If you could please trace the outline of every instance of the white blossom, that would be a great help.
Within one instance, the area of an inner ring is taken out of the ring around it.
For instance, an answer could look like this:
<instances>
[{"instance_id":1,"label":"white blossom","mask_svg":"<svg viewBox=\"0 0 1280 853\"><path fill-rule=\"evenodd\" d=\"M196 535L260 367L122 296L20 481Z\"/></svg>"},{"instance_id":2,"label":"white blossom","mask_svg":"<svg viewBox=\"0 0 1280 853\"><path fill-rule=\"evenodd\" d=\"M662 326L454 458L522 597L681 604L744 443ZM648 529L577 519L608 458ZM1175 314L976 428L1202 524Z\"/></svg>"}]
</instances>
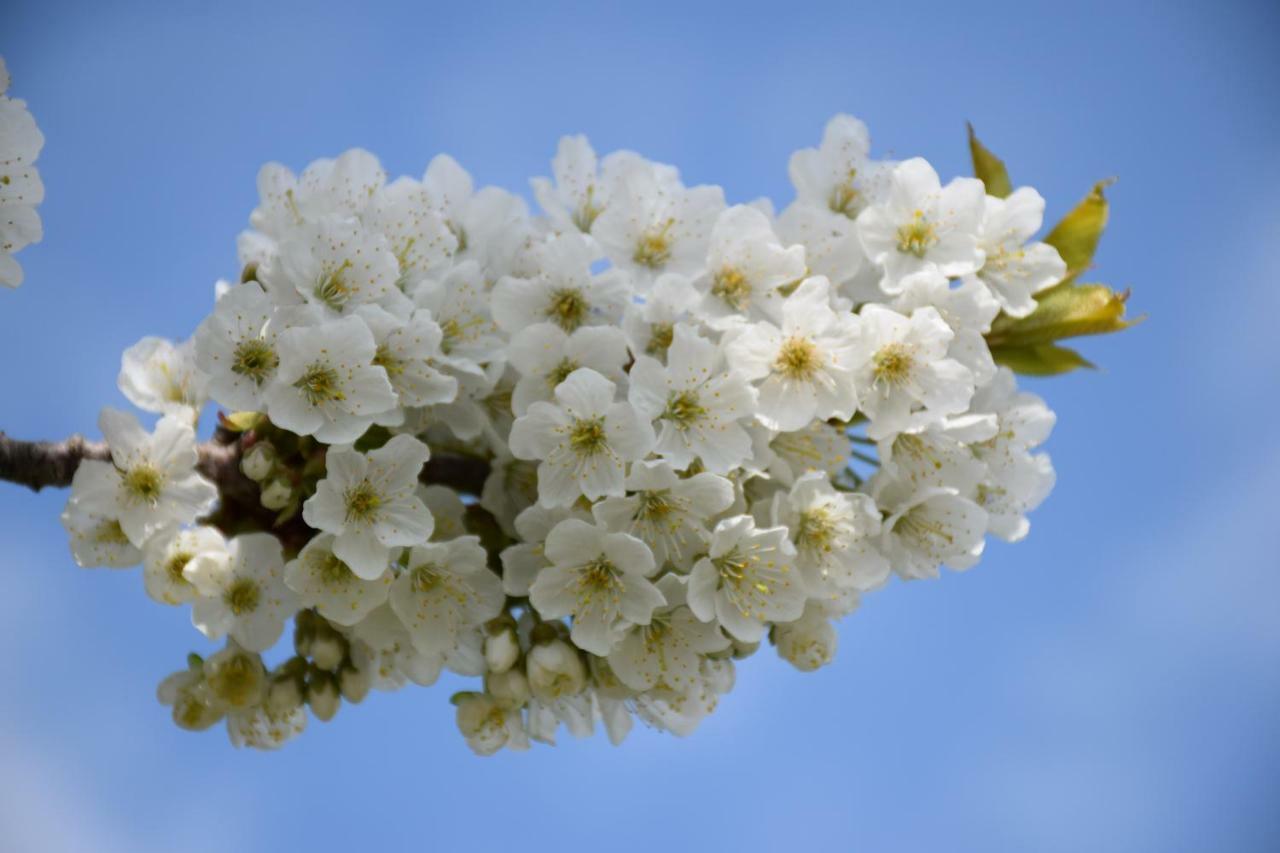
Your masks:
<instances>
[{"instance_id":1,"label":"white blossom","mask_svg":"<svg viewBox=\"0 0 1280 853\"><path fill-rule=\"evenodd\" d=\"M327 455L327 476L317 484L316 492L303 506L303 517L310 526L334 535L333 551L359 578L376 581L387 568L393 548L425 543L433 530L433 519L416 492L419 473L430 456L429 447L411 436L398 434L382 447L365 454L350 448L333 448Z\"/></svg>"},{"instance_id":2,"label":"white blossom","mask_svg":"<svg viewBox=\"0 0 1280 853\"><path fill-rule=\"evenodd\" d=\"M195 554L183 572L201 594L192 601L192 620L194 625L211 640L228 635L243 648L252 651L262 651L271 647L280 637L286 620L297 610L297 599L284 583L284 562L280 540L268 533L249 533L231 538L225 551L205 551Z\"/></svg>"},{"instance_id":3,"label":"white blossom","mask_svg":"<svg viewBox=\"0 0 1280 853\"><path fill-rule=\"evenodd\" d=\"M1016 190L1004 199L986 195L978 242L985 259L976 275L988 287L1005 312L1014 317L1025 317L1036 308L1035 294L1061 281L1067 273L1066 264L1054 246L1031 240L1042 224L1045 202L1037 191L1028 186Z\"/></svg>"},{"instance_id":4,"label":"white blossom","mask_svg":"<svg viewBox=\"0 0 1280 853\"><path fill-rule=\"evenodd\" d=\"M715 620L733 637L744 642L757 642L765 634L765 622L788 622L798 617L803 610L806 594L794 565L794 549L787 540L787 529L780 527L757 529L751 516L738 516L723 520L714 529L707 554L694 565L688 584L688 604L693 613L704 622Z\"/></svg>"},{"instance_id":5,"label":"white blossom","mask_svg":"<svg viewBox=\"0 0 1280 853\"><path fill-rule=\"evenodd\" d=\"M500 579L488 569L486 553L475 536L464 536L449 541L419 545L411 549L404 569L393 583L389 598L392 609L408 630L414 646L422 653L446 658L455 650L464 632L476 628L500 613L505 600Z\"/></svg>"},{"instance_id":6,"label":"white blossom","mask_svg":"<svg viewBox=\"0 0 1280 853\"><path fill-rule=\"evenodd\" d=\"M177 345L165 338L147 337L125 351L118 380L119 389L135 406L146 411L181 416L194 421L208 399L208 379L196 366L193 340Z\"/></svg>"}]
</instances>

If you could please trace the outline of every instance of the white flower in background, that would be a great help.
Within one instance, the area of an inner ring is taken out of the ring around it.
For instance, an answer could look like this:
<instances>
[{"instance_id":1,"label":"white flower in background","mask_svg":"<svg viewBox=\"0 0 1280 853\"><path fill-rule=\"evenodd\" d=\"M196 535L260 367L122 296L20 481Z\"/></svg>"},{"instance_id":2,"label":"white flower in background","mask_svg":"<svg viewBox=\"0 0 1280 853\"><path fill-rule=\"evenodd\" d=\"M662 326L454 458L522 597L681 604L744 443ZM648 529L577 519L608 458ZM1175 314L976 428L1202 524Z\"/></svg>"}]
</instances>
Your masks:
<instances>
[{"instance_id":1,"label":"white flower in background","mask_svg":"<svg viewBox=\"0 0 1280 853\"><path fill-rule=\"evenodd\" d=\"M730 372L721 348L698 335L692 327L681 324L674 328L665 366L655 359L642 355L637 357L630 373L629 401L642 415L659 424L659 433L654 450L677 468L686 468L697 459L710 472L724 474L739 466L751 453L750 437L740 422L755 411L755 392L738 372Z\"/></svg>"},{"instance_id":2,"label":"white flower in background","mask_svg":"<svg viewBox=\"0 0 1280 853\"><path fill-rule=\"evenodd\" d=\"M767 622L789 622L799 617L804 607L806 593L794 565L794 550L787 540L787 529L781 527L757 529L751 516L738 516L721 521L713 531L708 553L694 565L688 584L688 605L695 615L704 622L717 621L732 637L747 643L758 642L764 635Z\"/></svg>"},{"instance_id":3,"label":"white flower in background","mask_svg":"<svg viewBox=\"0 0 1280 853\"><path fill-rule=\"evenodd\" d=\"M957 495L953 489L931 487L913 493L891 508L892 514L884 521L881 548L896 573L904 579L936 578L943 564L955 569L964 569L972 566L982 554L988 514L974 502Z\"/></svg>"},{"instance_id":4,"label":"white flower in background","mask_svg":"<svg viewBox=\"0 0 1280 853\"><path fill-rule=\"evenodd\" d=\"M358 220L327 218L306 226L281 241L278 255L262 266L259 276L267 291L279 304L288 305L302 301L335 315L349 313L364 304L381 304L388 307L403 307L407 300L397 287L399 263L384 236L363 227Z\"/></svg>"},{"instance_id":5,"label":"white flower in background","mask_svg":"<svg viewBox=\"0 0 1280 853\"><path fill-rule=\"evenodd\" d=\"M201 323L194 337L196 367L208 377L210 395L220 404L234 411L257 411L263 408L265 391L274 379L280 362L278 338L279 331L290 319L300 321L307 319L306 312L278 312L270 298L255 281L233 286L217 301L213 312Z\"/></svg>"},{"instance_id":6,"label":"white flower in background","mask_svg":"<svg viewBox=\"0 0 1280 853\"><path fill-rule=\"evenodd\" d=\"M27 108L25 101L8 97L9 75L0 58L0 286L15 288L23 282L23 270L12 254L28 245L40 242L43 236L42 223L34 208L44 200L44 187L35 163L44 144L44 138Z\"/></svg>"},{"instance_id":7,"label":"white flower in background","mask_svg":"<svg viewBox=\"0 0 1280 853\"><path fill-rule=\"evenodd\" d=\"M279 240L294 233L308 223L332 216L350 218L359 216L386 181L386 174L374 155L361 149L351 149L335 159L323 159L312 162L299 177L279 163L267 163L259 172L257 181L260 203L250 216L250 225L271 239Z\"/></svg>"},{"instance_id":8,"label":"white flower in background","mask_svg":"<svg viewBox=\"0 0 1280 853\"><path fill-rule=\"evenodd\" d=\"M692 276L700 272L705 261L710 234L717 218L725 206L722 188L712 186L683 187L671 170L637 159L622 168L611 188L610 204L595 220L592 233L618 269L633 273L642 292L662 273L671 272Z\"/></svg>"},{"instance_id":9,"label":"white flower in background","mask_svg":"<svg viewBox=\"0 0 1280 853\"><path fill-rule=\"evenodd\" d=\"M147 593L154 600L162 604L177 605L189 602L198 597L200 593L186 574L187 568L198 555L216 561L230 559L227 541L215 527L198 526L187 529L168 529L151 538L144 549L144 582Z\"/></svg>"},{"instance_id":10,"label":"white flower in background","mask_svg":"<svg viewBox=\"0 0 1280 853\"><path fill-rule=\"evenodd\" d=\"M488 695L476 693L466 693L457 700L456 722L468 745L476 754L484 756L493 755L504 747L515 750L527 750L529 745L519 711L504 707Z\"/></svg>"},{"instance_id":11,"label":"white flower in background","mask_svg":"<svg viewBox=\"0 0 1280 853\"><path fill-rule=\"evenodd\" d=\"M472 260L456 265L439 278L429 278L420 283L413 292L414 304L431 312L430 316L440 325L442 333L441 350L448 359L446 365L453 370L479 374L481 365L503 358L504 342L491 315L489 299L483 275L478 264Z\"/></svg>"},{"instance_id":12,"label":"white flower in background","mask_svg":"<svg viewBox=\"0 0 1280 853\"><path fill-rule=\"evenodd\" d=\"M355 625L386 600L393 577L389 568L376 578L368 579L358 576L333 550L334 538L333 534L320 534L307 543L297 557L287 563L284 572L284 582L297 596L302 606L316 608L317 612L333 623L345 626Z\"/></svg>"},{"instance_id":13,"label":"white flower in background","mask_svg":"<svg viewBox=\"0 0 1280 853\"><path fill-rule=\"evenodd\" d=\"M441 350L442 330L426 311L416 311L407 319L403 319L376 305L367 305L357 310L357 315L366 323L374 337L376 348L373 365L383 368L401 407L420 407L450 402L457 397L458 380L440 370L443 354ZM393 409L377 418L384 425L397 425L403 421L403 412Z\"/></svg>"},{"instance_id":14,"label":"white flower in background","mask_svg":"<svg viewBox=\"0 0 1280 853\"><path fill-rule=\"evenodd\" d=\"M622 494L627 463L644 458L655 443L652 428L630 404L614 401L615 385L593 370L582 368L572 374L554 390L555 403L535 402L511 427L510 445L511 453L519 459L538 460L538 501L547 506L568 506L582 494L591 500L606 496Z\"/></svg>"},{"instance_id":15,"label":"white flower in background","mask_svg":"<svg viewBox=\"0 0 1280 853\"><path fill-rule=\"evenodd\" d=\"M305 710L299 707L280 713L274 713L264 706L259 706L246 711L229 714L227 720L228 735L232 744L237 747L247 746L262 750L273 750L279 748L306 730L307 716Z\"/></svg>"},{"instance_id":16,"label":"white flower in background","mask_svg":"<svg viewBox=\"0 0 1280 853\"><path fill-rule=\"evenodd\" d=\"M926 271L908 277L904 282L903 292L891 303L895 311L908 316L921 307L933 307L953 331L954 335L947 351L949 356L968 368L973 375L975 384L985 384L995 374L996 366L984 336L1001 309L1000 304L982 282L974 277L967 277L956 287L946 277L935 271Z\"/></svg>"},{"instance_id":17,"label":"white flower in background","mask_svg":"<svg viewBox=\"0 0 1280 853\"><path fill-rule=\"evenodd\" d=\"M977 488L976 500L989 514L989 531L1007 541L1017 541L1027 535L1030 526L1026 514L1037 507L1053 488L1056 476L1048 454L1032 454L1031 450L1046 441L1057 418L1038 395L1017 390L1012 372L1002 368L994 379L975 394L971 407L974 412L990 412L997 421L992 434L971 445L972 452L986 467L987 475Z\"/></svg>"},{"instance_id":18,"label":"white flower in background","mask_svg":"<svg viewBox=\"0 0 1280 853\"><path fill-rule=\"evenodd\" d=\"M870 420L868 435L878 440L897 432L924 426L946 415L958 413L965 409L973 393L973 374L959 362L946 356L954 333L933 307L919 308L908 317L881 305L865 305L860 314L862 335L856 346L854 375L861 409Z\"/></svg>"},{"instance_id":19,"label":"white flower in background","mask_svg":"<svg viewBox=\"0 0 1280 853\"><path fill-rule=\"evenodd\" d=\"M314 435L318 440L333 444L351 442L365 432L377 416L395 407L396 397L384 368L374 364L378 348L368 327L359 317L350 317L312 327L286 329L279 336L279 363L275 382L266 395L267 412L273 423L301 435Z\"/></svg>"},{"instance_id":20,"label":"white flower in background","mask_svg":"<svg viewBox=\"0 0 1280 853\"><path fill-rule=\"evenodd\" d=\"M708 521L730 507L734 498L733 484L724 477L705 472L681 480L668 462L655 461L634 463L625 481L627 496L606 498L594 506L594 517L609 529L628 533L644 542L652 550L658 568L669 562L682 570L688 570L696 553L704 549L709 538Z\"/></svg>"},{"instance_id":21,"label":"white flower in background","mask_svg":"<svg viewBox=\"0 0 1280 853\"><path fill-rule=\"evenodd\" d=\"M660 685L678 691L694 685L699 679L703 656L724 651L729 647L730 641L715 623L700 621L686 605L685 582L673 575L667 575L658 580L657 587L667 603L655 610L649 623L632 628L608 656L609 664L613 671L624 684L635 690L650 690Z\"/></svg>"},{"instance_id":22,"label":"white flower in background","mask_svg":"<svg viewBox=\"0 0 1280 853\"><path fill-rule=\"evenodd\" d=\"M604 528L573 519L559 523L549 534L546 541L546 555L552 565L538 574L530 589L529 600L545 620L573 616L571 638L578 647L597 655L606 656L630 626L647 624L654 609L663 603L663 596L648 579L657 569L652 552L641 540L624 533L610 532Z\"/></svg>"},{"instance_id":23,"label":"white flower in background","mask_svg":"<svg viewBox=\"0 0 1280 853\"><path fill-rule=\"evenodd\" d=\"M74 475L70 502L86 513L102 519L116 519L133 546L142 547L153 533L165 526L189 524L211 510L216 502L218 494L214 484L196 472L197 454L194 431L189 421L169 415L162 417L153 434L147 434L133 415L108 408L100 414L99 425L111 453L112 461L82 460Z\"/></svg>"},{"instance_id":24,"label":"white flower in background","mask_svg":"<svg viewBox=\"0 0 1280 853\"><path fill-rule=\"evenodd\" d=\"M853 117L841 114L832 118L826 126L820 148L797 150L790 159L789 174L799 202L853 220L871 204L878 202L886 194L892 163L870 160L870 134L864 123Z\"/></svg>"},{"instance_id":25,"label":"white flower in background","mask_svg":"<svg viewBox=\"0 0 1280 853\"><path fill-rule=\"evenodd\" d=\"M562 136L552 163L554 181L539 177L531 178L531 184L537 201L556 229L562 231L575 230L589 234L596 219L607 205L607 179L598 175L597 156L586 136Z\"/></svg>"},{"instance_id":26,"label":"white flower in background","mask_svg":"<svg viewBox=\"0 0 1280 853\"><path fill-rule=\"evenodd\" d=\"M798 477L809 471L821 471L832 477L847 467L850 459L850 443L844 429L830 425L822 421L816 421L802 430L777 434L768 441L767 449L756 449L757 457L764 457L768 475L784 486L791 486Z\"/></svg>"},{"instance_id":27,"label":"white flower in background","mask_svg":"<svg viewBox=\"0 0 1280 853\"><path fill-rule=\"evenodd\" d=\"M687 277L675 274L664 274L657 279L642 301L628 306L623 322L629 345L636 356L646 355L664 362L678 323L698 323L695 312L702 298Z\"/></svg>"},{"instance_id":28,"label":"white flower in background","mask_svg":"<svg viewBox=\"0 0 1280 853\"><path fill-rule=\"evenodd\" d=\"M284 622L298 610L295 595L283 584L284 562L280 540L270 533L250 533L231 538L225 552L214 550L197 553L184 568L184 575L201 594L192 601L192 622L199 630L212 640L228 635L247 651L263 651L275 644L283 632Z\"/></svg>"},{"instance_id":29,"label":"white flower in background","mask_svg":"<svg viewBox=\"0 0 1280 853\"><path fill-rule=\"evenodd\" d=\"M584 326L567 335L557 324L539 323L525 328L514 336L509 345L510 363L521 376L515 387L511 401L514 414L523 415L532 403L551 399L555 388L579 368L590 368L615 383L625 380L624 367L629 358L625 336L619 329L607 326Z\"/></svg>"},{"instance_id":30,"label":"white flower in background","mask_svg":"<svg viewBox=\"0 0 1280 853\"><path fill-rule=\"evenodd\" d=\"M488 568L486 552L476 536L464 536L445 542L435 542L417 546L410 550L404 569L392 585L389 599L392 609L409 632L413 645L423 654L446 658L453 652L465 632L477 628L501 613L505 600L501 580Z\"/></svg>"},{"instance_id":31,"label":"white flower in background","mask_svg":"<svg viewBox=\"0 0 1280 853\"><path fill-rule=\"evenodd\" d=\"M374 193L360 219L368 230L383 234L398 263L399 271L395 286L403 292L410 293L417 283L437 270L446 267L457 249L457 241L440 214L432 207L430 194L421 183L407 177L402 177Z\"/></svg>"},{"instance_id":32,"label":"white flower in background","mask_svg":"<svg viewBox=\"0 0 1280 853\"><path fill-rule=\"evenodd\" d=\"M837 645L837 634L834 626L819 606L811 602L806 608L804 614L796 621L778 625L774 629L772 638L776 646L779 656L803 672L814 671L830 663L834 657Z\"/></svg>"},{"instance_id":33,"label":"white flower in background","mask_svg":"<svg viewBox=\"0 0 1280 853\"><path fill-rule=\"evenodd\" d=\"M430 455L427 445L409 435L396 435L382 447L365 454L350 448L332 448L326 457L327 475L317 484L315 494L303 504L303 518L312 528L334 534L333 551L360 578L373 581L382 576L390 561L392 549L426 543L433 529L433 519L416 492L419 474Z\"/></svg>"},{"instance_id":34,"label":"white flower in background","mask_svg":"<svg viewBox=\"0 0 1280 853\"><path fill-rule=\"evenodd\" d=\"M536 503L522 510L514 519L514 530L520 541L504 549L500 555L503 568L502 580L505 592L510 596L528 597L529 589L539 572L551 564L545 553L545 540L552 529L562 521L571 518L590 523L593 518L580 509L559 507L549 508Z\"/></svg>"},{"instance_id":35,"label":"white flower in background","mask_svg":"<svg viewBox=\"0 0 1280 853\"><path fill-rule=\"evenodd\" d=\"M828 282L818 277L807 279L784 302L780 327L766 322L752 324L733 337L726 346L729 363L758 386L759 400L758 420L769 428L784 431L800 430L816 418L849 420L859 405L853 378L854 358L860 335L858 318L850 314L838 314L832 310Z\"/></svg>"},{"instance_id":36,"label":"white flower in background","mask_svg":"<svg viewBox=\"0 0 1280 853\"><path fill-rule=\"evenodd\" d=\"M788 492L778 492L773 501L773 523L789 528L797 553L797 564L803 573L806 582L815 594L832 586L866 591L882 585L888 579L890 566L877 547L881 526L881 516L874 500L866 494L840 492L833 487L828 476L821 472L811 472L799 478Z\"/></svg>"},{"instance_id":37,"label":"white flower in background","mask_svg":"<svg viewBox=\"0 0 1280 853\"><path fill-rule=\"evenodd\" d=\"M858 232L867 255L884 270L880 287L890 295L900 293L904 277L923 270L933 269L951 278L976 272L983 265L984 255L976 240L983 213L985 191L982 182L972 178L957 178L943 188L933 167L921 158L914 158L897 165L891 174L889 191L884 201L866 208L857 218Z\"/></svg>"},{"instance_id":38,"label":"white flower in background","mask_svg":"<svg viewBox=\"0 0 1280 853\"><path fill-rule=\"evenodd\" d=\"M784 247L779 241L768 218L756 208L740 205L726 209L718 218L711 234L706 273L695 282L704 294L702 309L714 325L725 325L725 321L744 320L778 320L783 299L778 288L799 282L806 274L804 248L798 245Z\"/></svg>"},{"instance_id":39,"label":"white flower in background","mask_svg":"<svg viewBox=\"0 0 1280 853\"><path fill-rule=\"evenodd\" d=\"M1066 264L1055 247L1042 242L1033 242L1032 238L1042 225L1045 202L1037 191L1027 186L1016 190L1004 199L986 196L978 243L986 259L976 275L989 288L1005 312L1014 317L1025 317L1036 308L1035 294L1061 281L1067 274Z\"/></svg>"},{"instance_id":40,"label":"white flower in background","mask_svg":"<svg viewBox=\"0 0 1280 853\"><path fill-rule=\"evenodd\" d=\"M136 565L143 560L142 552L131 542L116 518L97 516L84 511L78 500L73 497L67 504L61 516L61 521L69 536L72 555L77 565L83 567L97 567L124 568Z\"/></svg>"},{"instance_id":41,"label":"white flower in background","mask_svg":"<svg viewBox=\"0 0 1280 853\"><path fill-rule=\"evenodd\" d=\"M576 233L566 233L551 239L536 252L537 274L530 278L508 277L498 283L491 298L493 316L501 328L510 335L536 323L553 323L566 332L572 332L584 325L615 324L620 318L628 300L626 281L614 272L594 276L591 271L594 255L590 241Z\"/></svg>"},{"instance_id":42,"label":"white flower in background","mask_svg":"<svg viewBox=\"0 0 1280 853\"><path fill-rule=\"evenodd\" d=\"M208 377L197 368L195 361L194 340L177 345L167 339L156 337L145 337L123 354L118 383L121 392L138 408L151 412L178 415L193 420L198 416L208 399Z\"/></svg>"}]
</instances>

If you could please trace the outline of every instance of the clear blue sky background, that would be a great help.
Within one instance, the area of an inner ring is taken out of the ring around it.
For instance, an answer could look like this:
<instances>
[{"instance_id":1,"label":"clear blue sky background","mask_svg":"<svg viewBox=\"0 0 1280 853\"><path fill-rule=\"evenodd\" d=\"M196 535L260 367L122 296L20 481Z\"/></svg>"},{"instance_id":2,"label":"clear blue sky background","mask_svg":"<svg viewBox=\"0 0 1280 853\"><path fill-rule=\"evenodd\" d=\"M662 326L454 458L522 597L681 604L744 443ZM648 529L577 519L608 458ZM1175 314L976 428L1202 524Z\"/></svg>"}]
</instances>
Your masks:
<instances>
[{"instance_id":1,"label":"clear blue sky background","mask_svg":"<svg viewBox=\"0 0 1280 853\"><path fill-rule=\"evenodd\" d=\"M994 545L974 572L880 592L843 625L838 662L816 675L800 675L765 653L741 668L738 687L690 740L640 731L620 750L600 738L481 761L454 734L448 685L374 696L275 755L232 750L219 730L200 736L177 731L152 696L156 682L204 644L182 611L151 605L136 574L76 569L57 520L64 494L0 489L0 848L9 851L329 850L596 849L1015 851L1280 850L1280 458L1276 319L1280 305L1280 8L1268 3L757 3L415 4L398 7L271 3L8 2L0 16L0 50L44 131L45 242L21 253L28 284L0 297L0 427L24 438L92 431L99 407L124 404L114 386L120 351L145 334L185 337L209 309L214 278L236 274L234 239L254 204L257 167L272 158L295 167L358 144L379 153L391 174L419 174L435 152L455 154L479 180L525 191L527 177L545 173L560 134L586 131L600 151L626 146L680 167L688 181L721 183L732 200L788 199L787 154L816 142L829 115L846 110L868 121L879 153L928 156L944 175L966 173L965 120L1062 214L1098 179L1117 174L1112 224L1098 256L1097 278L1132 289L1142 328L1082 347L1105 370L1034 384L1060 415L1051 447L1060 483L1022 546Z\"/></svg>"}]
</instances>

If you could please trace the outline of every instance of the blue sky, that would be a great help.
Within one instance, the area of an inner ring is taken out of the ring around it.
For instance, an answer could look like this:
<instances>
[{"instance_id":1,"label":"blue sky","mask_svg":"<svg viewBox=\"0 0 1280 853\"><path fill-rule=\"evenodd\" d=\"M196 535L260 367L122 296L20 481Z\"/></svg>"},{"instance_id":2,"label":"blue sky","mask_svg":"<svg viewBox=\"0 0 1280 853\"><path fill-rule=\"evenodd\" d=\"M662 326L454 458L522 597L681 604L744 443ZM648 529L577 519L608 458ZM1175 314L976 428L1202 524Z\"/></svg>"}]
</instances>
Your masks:
<instances>
[{"instance_id":1,"label":"blue sky","mask_svg":"<svg viewBox=\"0 0 1280 853\"><path fill-rule=\"evenodd\" d=\"M481 761L454 734L448 685L374 696L275 755L232 750L221 733L180 733L152 697L155 683L203 643L183 611L151 605L136 574L76 569L56 519L65 495L0 488L0 848L17 851L336 850L367 841L371 849L582 849L836 849L930 851L1265 851L1280 845L1280 562L1276 529L1280 366L1273 327L1280 308L1280 113L1273 90L1280 77L1280 9L1265 3L884 4L844 3L447 4L7 3L0 50L48 140L39 165L47 186L45 242L21 253L28 284L0 297L0 428L25 438L92 430L100 406L124 404L114 385L120 351L146 334L186 337L209 308L214 278L236 274L234 240L255 201L255 171L268 159L297 167L357 144L379 153L391 174L418 174L438 151L456 155L480 181L524 191L529 175L545 174L559 135L585 131L600 151L624 146L680 166L688 183L722 183L730 200L788 199L787 154L817 142L828 116L844 110L868 121L879 153L927 156L944 175L966 173L965 120L1062 214L1098 179L1114 175L1112 223L1098 255L1097 279L1134 288L1133 308L1151 318L1132 333L1082 344L1103 370L1033 384L1060 416L1050 448L1060 481L1020 546L992 545L980 568L933 583L890 586L843 624L837 663L803 676L764 653L740 669L738 687L690 740L639 731L619 750L600 738Z\"/></svg>"}]
</instances>

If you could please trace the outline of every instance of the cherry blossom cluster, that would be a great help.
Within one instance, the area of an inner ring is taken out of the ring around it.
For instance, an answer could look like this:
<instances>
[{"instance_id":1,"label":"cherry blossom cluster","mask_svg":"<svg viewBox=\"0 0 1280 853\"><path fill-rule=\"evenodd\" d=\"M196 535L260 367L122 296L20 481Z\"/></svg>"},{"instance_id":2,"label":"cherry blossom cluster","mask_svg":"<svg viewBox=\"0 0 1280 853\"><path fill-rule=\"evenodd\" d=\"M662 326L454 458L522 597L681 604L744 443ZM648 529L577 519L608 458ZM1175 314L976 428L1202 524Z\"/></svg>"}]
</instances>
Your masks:
<instances>
[{"instance_id":1,"label":"cherry blossom cluster","mask_svg":"<svg viewBox=\"0 0 1280 853\"><path fill-rule=\"evenodd\" d=\"M532 180L537 216L518 195L474 183L453 158L437 156L421 178L389 179L373 155L358 149L294 172L273 163L259 173L260 202L238 242L242 280L218 285L214 310L185 343L147 337L124 354L119 388L136 407L161 416L150 432L133 415L106 409L100 423L112 459L81 464L63 518L81 566L142 566L146 592L163 605L189 605L195 628L226 646L164 680L159 693L180 726L201 730L224 720L233 742L270 749L303 730L309 714L324 721L371 691L434 683L444 670L481 680L453 696L462 735L482 755L603 727L616 744L636 720L681 735L691 732L734 684L735 665L767 640L785 660L808 672L832 661L836 622L893 579L930 579L977 563L988 535L1016 542L1055 480L1048 456L1039 452L1055 416L994 362L985 336L998 316L1025 317L1068 270L1057 249L1038 241L1045 201L1030 187L996 198L972 177L943 182L925 159L873 160L865 125L837 115L816 147L795 152L789 166L796 199L778 214L767 200L729 206L719 186L684 186L676 169L623 150L599 159L583 136L561 139L550 177ZM221 408L219 434L236 448L249 503L203 466L194 424L210 399ZM263 660L292 621L293 655L273 666Z\"/></svg>"},{"instance_id":2,"label":"cherry blossom cluster","mask_svg":"<svg viewBox=\"0 0 1280 853\"><path fill-rule=\"evenodd\" d=\"M15 288L23 282L23 271L13 254L28 245L40 242L43 235L41 220L35 209L44 199L44 186L34 164L44 144L44 138L27 108L26 101L7 96L10 79L4 60L0 56L0 286Z\"/></svg>"}]
</instances>

